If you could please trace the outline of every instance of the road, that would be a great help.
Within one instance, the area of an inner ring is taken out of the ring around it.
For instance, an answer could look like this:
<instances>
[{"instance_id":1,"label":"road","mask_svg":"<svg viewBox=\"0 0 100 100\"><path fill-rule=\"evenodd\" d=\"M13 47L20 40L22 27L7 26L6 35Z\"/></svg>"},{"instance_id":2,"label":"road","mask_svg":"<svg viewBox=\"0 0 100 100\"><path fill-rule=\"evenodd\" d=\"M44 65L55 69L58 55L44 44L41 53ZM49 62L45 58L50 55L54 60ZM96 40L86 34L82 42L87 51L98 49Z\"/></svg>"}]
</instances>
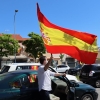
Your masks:
<instances>
[{"instance_id":1,"label":"road","mask_svg":"<svg viewBox=\"0 0 100 100\"><path fill-rule=\"evenodd\" d=\"M98 100L100 100L100 88L96 89L98 93Z\"/></svg>"}]
</instances>

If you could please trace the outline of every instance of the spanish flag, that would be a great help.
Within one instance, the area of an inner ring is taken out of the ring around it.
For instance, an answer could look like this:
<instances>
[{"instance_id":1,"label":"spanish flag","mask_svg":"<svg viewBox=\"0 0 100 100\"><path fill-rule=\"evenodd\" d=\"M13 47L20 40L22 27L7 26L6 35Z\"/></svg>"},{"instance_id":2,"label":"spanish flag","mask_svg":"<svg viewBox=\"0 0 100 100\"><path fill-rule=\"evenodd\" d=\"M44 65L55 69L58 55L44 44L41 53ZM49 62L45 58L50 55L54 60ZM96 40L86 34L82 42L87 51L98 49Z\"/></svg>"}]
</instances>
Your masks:
<instances>
[{"instance_id":1,"label":"spanish flag","mask_svg":"<svg viewBox=\"0 0 100 100\"><path fill-rule=\"evenodd\" d=\"M87 64L91 64L95 63L96 58L98 53L97 42L97 36L95 35L84 32L81 32L69 29L63 28L51 23L51 22L47 21L49 20L41 13L38 3L37 6L37 13L40 29L44 43L45 46L47 50L47 52L56 54L59 53L64 53L71 56L72 57L82 62Z\"/></svg>"}]
</instances>

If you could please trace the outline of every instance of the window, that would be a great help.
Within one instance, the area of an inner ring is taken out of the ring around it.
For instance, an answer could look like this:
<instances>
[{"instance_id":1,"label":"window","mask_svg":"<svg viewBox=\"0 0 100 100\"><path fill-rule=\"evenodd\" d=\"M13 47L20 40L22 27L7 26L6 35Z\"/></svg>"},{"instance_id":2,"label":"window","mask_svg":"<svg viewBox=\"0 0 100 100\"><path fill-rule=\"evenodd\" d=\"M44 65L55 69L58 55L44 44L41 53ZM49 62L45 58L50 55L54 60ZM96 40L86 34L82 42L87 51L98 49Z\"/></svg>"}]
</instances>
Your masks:
<instances>
[{"instance_id":1,"label":"window","mask_svg":"<svg viewBox=\"0 0 100 100\"><path fill-rule=\"evenodd\" d=\"M38 70L38 67L40 66L34 65L28 65L26 66L17 66L16 70L29 69L34 70Z\"/></svg>"},{"instance_id":2,"label":"window","mask_svg":"<svg viewBox=\"0 0 100 100\"><path fill-rule=\"evenodd\" d=\"M1 72L5 73L3 72L8 72L8 71L10 68L10 66L5 66L1 69Z\"/></svg>"},{"instance_id":3,"label":"window","mask_svg":"<svg viewBox=\"0 0 100 100\"><path fill-rule=\"evenodd\" d=\"M94 71L98 70L97 66L92 66L91 70L95 70Z\"/></svg>"},{"instance_id":4,"label":"window","mask_svg":"<svg viewBox=\"0 0 100 100\"><path fill-rule=\"evenodd\" d=\"M30 66L17 66L16 70L28 69L30 69Z\"/></svg>"},{"instance_id":5,"label":"window","mask_svg":"<svg viewBox=\"0 0 100 100\"><path fill-rule=\"evenodd\" d=\"M82 67L82 73L83 71L87 73L88 73L92 70L97 70L97 67L93 65L84 65L83 69Z\"/></svg>"},{"instance_id":6,"label":"window","mask_svg":"<svg viewBox=\"0 0 100 100\"><path fill-rule=\"evenodd\" d=\"M92 65L84 65L83 69L82 67L82 72L84 72L89 73L91 69Z\"/></svg>"},{"instance_id":7,"label":"window","mask_svg":"<svg viewBox=\"0 0 100 100\"><path fill-rule=\"evenodd\" d=\"M22 66L19 66L15 69L18 70L22 70Z\"/></svg>"},{"instance_id":8,"label":"window","mask_svg":"<svg viewBox=\"0 0 100 100\"><path fill-rule=\"evenodd\" d=\"M66 68L68 66L62 65L60 65L56 67L60 68Z\"/></svg>"},{"instance_id":9,"label":"window","mask_svg":"<svg viewBox=\"0 0 100 100\"><path fill-rule=\"evenodd\" d=\"M25 76L21 77L14 81L10 83L10 86L14 88L15 88L28 87L30 83L30 82L27 75L23 75Z\"/></svg>"},{"instance_id":10,"label":"window","mask_svg":"<svg viewBox=\"0 0 100 100\"><path fill-rule=\"evenodd\" d=\"M100 72L100 66L97 66L97 68Z\"/></svg>"},{"instance_id":11,"label":"window","mask_svg":"<svg viewBox=\"0 0 100 100\"><path fill-rule=\"evenodd\" d=\"M10 87L17 88L21 88L22 85L21 84L20 80L17 80L10 84L12 86Z\"/></svg>"}]
</instances>

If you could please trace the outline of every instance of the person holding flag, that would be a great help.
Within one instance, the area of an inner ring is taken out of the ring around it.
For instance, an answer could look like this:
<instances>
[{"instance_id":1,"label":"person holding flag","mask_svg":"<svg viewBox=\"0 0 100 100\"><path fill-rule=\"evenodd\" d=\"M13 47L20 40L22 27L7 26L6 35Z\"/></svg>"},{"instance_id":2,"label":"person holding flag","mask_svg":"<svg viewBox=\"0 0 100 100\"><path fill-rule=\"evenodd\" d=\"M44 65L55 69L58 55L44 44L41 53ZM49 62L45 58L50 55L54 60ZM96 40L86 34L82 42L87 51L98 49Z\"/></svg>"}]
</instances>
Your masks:
<instances>
[{"instance_id":1,"label":"person holding flag","mask_svg":"<svg viewBox=\"0 0 100 100\"><path fill-rule=\"evenodd\" d=\"M38 71L38 81L40 96L41 100L50 100L49 94L52 89L51 86L51 81L50 76L66 76L66 74L64 73L58 73L52 72L49 70L48 69L50 65L52 60L53 60L53 57L51 53L51 56L48 62L47 63L47 58L44 56L40 57L40 59L39 60L41 65L39 66Z\"/></svg>"}]
</instances>

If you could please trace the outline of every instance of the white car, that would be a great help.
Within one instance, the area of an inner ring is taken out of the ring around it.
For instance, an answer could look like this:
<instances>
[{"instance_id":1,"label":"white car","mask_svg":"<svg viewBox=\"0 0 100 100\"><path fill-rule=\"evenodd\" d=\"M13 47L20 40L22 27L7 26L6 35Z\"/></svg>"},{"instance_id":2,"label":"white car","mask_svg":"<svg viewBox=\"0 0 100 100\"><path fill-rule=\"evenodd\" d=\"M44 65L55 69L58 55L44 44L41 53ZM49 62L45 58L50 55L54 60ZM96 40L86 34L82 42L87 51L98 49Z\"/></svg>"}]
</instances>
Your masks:
<instances>
[{"instance_id":1,"label":"white car","mask_svg":"<svg viewBox=\"0 0 100 100\"><path fill-rule=\"evenodd\" d=\"M60 72L63 73L61 72L67 73L70 68L68 65L59 65L56 67L52 69L57 70L55 71Z\"/></svg>"},{"instance_id":2,"label":"white car","mask_svg":"<svg viewBox=\"0 0 100 100\"><path fill-rule=\"evenodd\" d=\"M28 69L32 69L34 67L39 67L40 65L40 63L12 63L10 64L6 64L2 67L1 72L2 73L12 71L19 70Z\"/></svg>"},{"instance_id":3,"label":"white car","mask_svg":"<svg viewBox=\"0 0 100 100\"><path fill-rule=\"evenodd\" d=\"M66 74L66 78L67 76L68 80L78 82L80 82L76 77L72 75ZM54 68L50 66L49 69L49 70L53 72L57 72Z\"/></svg>"},{"instance_id":4,"label":"white car","mask_svg":"<svg viewBox=\"0 0 100 100\"><path fill-rule=\"evenodd\" d=\"M10 64L6 64L2 67L1 72L2 73L13 71L18 70L29 69L33 69L31 68L35 66L39 67L40 65L40 63L14 63ZM66 76L69 80L79 82L77 78L75 76L66 74ZM54 68L50 66L49 69L50 70L54 72L58 72L57 71L53 69Z\"/></svg>"}]
</instances>

